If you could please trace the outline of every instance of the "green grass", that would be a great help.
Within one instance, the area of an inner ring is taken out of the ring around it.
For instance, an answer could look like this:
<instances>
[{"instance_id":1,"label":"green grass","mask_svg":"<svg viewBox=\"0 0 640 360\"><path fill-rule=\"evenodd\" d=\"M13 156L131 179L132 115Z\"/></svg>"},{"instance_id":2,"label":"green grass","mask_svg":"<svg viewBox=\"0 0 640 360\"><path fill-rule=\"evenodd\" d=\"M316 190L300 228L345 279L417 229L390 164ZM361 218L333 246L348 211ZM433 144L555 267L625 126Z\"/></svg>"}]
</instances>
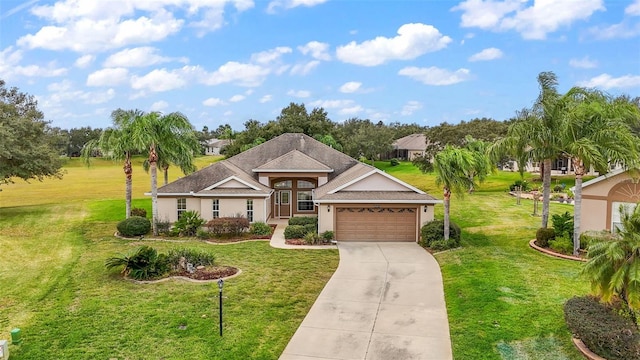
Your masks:
<instances>
[{"instance_id":1,"label":"green grass","mask_svg":"<svg viewBox=\"0 0 640 360\"><path fill-rule=\"evenodd\" d=\"M112 237L116 224L124 215L124 178L120 164L97 162L89 169L73 158L64 169L68 172L63 179L3 186L0 195L0 248L4 257L0 264L0 338L8 338L12 327L22 328L24 342L19 346L11 345L12 359L62 358L67 359L130 359L274 359L278 357L338 264L337 251L274 250L265 242L215 246L195 241L150 243L163 253L173 247L193 247L213 252L219 264L240 267L244 273L227 281L225 287L225 333L222 339L217 334L217 287L213 284L204 285L173 281L150 285L136 285L121 279L117 270L107 271L103 266L105 258L130 251L147 242L132 242ZM435 255L442 268L455 359L581 359L570 343L570 335L564 324L561 304L572 296L585 294L588 290L585 281L577 277L580 264L548 257L531 250L527 244L539 226L540 218L531 216L533 202L524 200L520 206L506 192L506 187L520 177L517 173L502 172L494 175L473 194L452 198L452 217L463 229L463 248ZM432 176L422 174L408 162L384 170L438 197L442 195ZM149 177L136 165L134 172L134 206L150 209L150 200L142 194L149 188ZM571 206L552 203L552 214L571 210ZM199 157L200 167L216 159ZM437 206L436 216L442 218L442 206ZM173 180L179 175L175 169L170 172Z\"/></svg>"}]
</instances>

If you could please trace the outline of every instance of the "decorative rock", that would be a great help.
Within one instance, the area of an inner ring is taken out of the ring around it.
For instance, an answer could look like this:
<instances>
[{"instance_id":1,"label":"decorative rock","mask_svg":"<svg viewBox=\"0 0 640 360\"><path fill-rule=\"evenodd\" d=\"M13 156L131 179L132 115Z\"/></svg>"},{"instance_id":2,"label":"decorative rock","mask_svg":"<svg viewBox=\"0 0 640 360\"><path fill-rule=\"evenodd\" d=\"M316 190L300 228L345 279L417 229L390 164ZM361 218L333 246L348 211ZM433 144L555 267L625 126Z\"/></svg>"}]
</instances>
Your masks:
<instances>
[{"instance_id":1,"label":"decorative rock","mask_svg":"<svg viewBox=\"0 0 640 360\"><path fill-rule=\"evenodd\" d=\"M197 270L201 270L205 269L205 266L201 265L200 265L196 267Z\"/></svg>"}]
</instances>

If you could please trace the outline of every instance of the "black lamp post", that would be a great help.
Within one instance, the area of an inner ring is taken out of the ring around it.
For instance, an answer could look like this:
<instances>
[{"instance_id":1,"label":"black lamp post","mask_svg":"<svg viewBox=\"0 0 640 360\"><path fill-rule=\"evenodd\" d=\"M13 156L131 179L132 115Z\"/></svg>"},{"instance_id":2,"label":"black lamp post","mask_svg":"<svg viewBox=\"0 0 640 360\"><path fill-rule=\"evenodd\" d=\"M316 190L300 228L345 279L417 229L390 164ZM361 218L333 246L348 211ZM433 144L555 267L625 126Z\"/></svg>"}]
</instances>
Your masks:
<instances>
[{"instance_id":1,"label":"black lamp post","mask_svg":"<svg viewBox=\"0 0 640 360\"><path fill-rule=\"evenodd\" d=\"M223 334L223 288L224 282L223 278L218 280L219 294L219 326L220 336L224 335Z\"/></svg>"}]
</instances>

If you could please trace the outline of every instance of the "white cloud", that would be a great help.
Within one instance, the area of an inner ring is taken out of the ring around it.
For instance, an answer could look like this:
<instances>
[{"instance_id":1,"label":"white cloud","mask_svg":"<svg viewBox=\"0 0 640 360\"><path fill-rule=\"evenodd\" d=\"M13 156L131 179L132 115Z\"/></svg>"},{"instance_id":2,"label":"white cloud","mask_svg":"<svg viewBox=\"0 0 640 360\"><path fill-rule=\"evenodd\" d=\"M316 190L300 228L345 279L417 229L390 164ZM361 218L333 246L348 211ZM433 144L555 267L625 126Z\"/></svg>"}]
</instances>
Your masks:
<instances>
[{"instance_id":1,"label":"white cloud","mask_svg":"<svg viewBox=\"0 0 640 360\"><path fill-rule=\"evenodd\" d=\"M418 101L408 101L403 107L401 111L401 115L406 116L412 115L414 112L422 108L424 106Z\"/></svg>"},{"instance_id":2,"label":"white cloud","mask_svg":"<svg viewBox=\"0 0 640 360\"><path fill-rule=\"evenodd\" d=\"M287 95L300 98L307 98L311 96L311 95L310 91L305 90L301 90L293 91L295 90L291 90L287 92Z\"/></svg>"},{"instance_id":3,"label":"white cloud","mask_svg":"<svg viewBox=\"0 0 640 360\"><path fill-rule=\"evenodd\" d=\"M222 99L218 98L209 98L205 100L201 103L205 106L213 107L221 105L225 105L225 103Z\"/></svg>"},{"instance_id":4,"label":"white cloud","mask_svg":"<svg viewBox=\"0 0 640 360\"><path fill-rule=\"evenodd\" d=\"M226 0L214 1L192 0L157 0L151 1L119 0L116 5L110 1L80 0L60 0L51 5L36 6L31 9L32 13L47 22L36 33L26 35L17 40L18 45L30 48L42 48L52 50L72 50L78 52L101 51L136 44L145 44L162 40L178 32L186 25L197 29L199 35L218 29L225 24L224 15L226 6L231 3L239 13L255 6L252 0ZM176 19L172 13L182 9L187 19Z\"/></svg>"},{"instance_id":5,"label":"white cloud","mask_svg":"<svg viewBox=\"0 0 640 360\"><path fill-rule=\"evenodd\" d=\"M221 66L215 71L206 75L205 77L200 80L203 84L212 86L232 82L240 86L253 87L259 86L264 81L271 71L269 68L258 65L234 62L232 61Z\"/></svg>"},{"instance_id":6,"label":"white cloud","mask_svg":"<svg viewBox=\"0 0 640 360\"><path fill-rule=\"evenodd\" d=\"M598 64L597 61L592 60L587 56L584 57L580 59L571 59L568 64L572 67L577 68L587 69L596 68Z\"/></svg>"},{"instance_id":7,"label":"white cloud","mask_svg":"<svg viewBox=\"0 0 640 360\"><path fill-rule=\"evenodd\" d=\"M327 61L331 60L331 56L328 52L329 44L316 41L312 41L302 46L298 46L298 50L304 55L310 54L314 58L318 60L322 60Z\"/></svg>"},{"instance_id":8,"label":"white cloud","mask_svg":"<svg viewBox=\"0 0 640 360\"><path fill-rule=\"evenodd\" d=\"M626 75L618 77L613 77L610 75L605 73L578 84L579 86L591 88L599 88L607 90L614 88L629 88L640 87L640 75Z\"/></svg>"},{"instance_id":9,"label":"white cloud","mask_svg":"<svg viewBox=\"0 0 640 360\"><path fill-rule=\"evenodd\" d=\"M259 102L262 103L266 103L272 101L272 95L264 95L264 96L260 98Z\"/></svg>"},{"instance_id":10,"label":"white cloud","mask_svg":"<svg viewBox=\"0 0 640 360\"><path fill-rule=\"evenodd\" d=\"M193 71L197 71L196 67L189 67L185 66L184 68L168 71L165 69L156 69L143 76L134 75L131 79L131 86L133 89L153 92L162 92L177 89L185 86L189 77Z\"/></svg>"},{"instance_id":11,"label":"white cloud","mask_svg":"<svg viewBox=\"0 0 640 360\"><path fill-rule=\"evenodd\" d=\"M358 114L364 111L363 107L359 105L353 105L355 106L346 107L339 110L338 112L340 115L351 116Z\"/></svg>"},{"instance_id":12,"label":"white cloud","mask_svg":"<svg viewBox=\"0 0 640 360\"><path fill-rule=\"evenodd\" d=\"M233 111L229 110L223 113L224 116L229 116L233 114Z\"/></svg>"},{"instance_id":13,"label":"white cloud","mask_svg":"<svg viewBox=\"0 0 640 360\"><path fill-rule=\"evenodd\" d=\"M150 111L162 111L167 108L168 108L169 105L168 102L164 101L165 100L161 100L153 103L150 108Z\"/></svg>"},{"instance_id":14,"label":"white cloud","mask_svg":"<svg viewBox=\"0 0 640 360\"><path fill-rule=\"evenodd\" d=\"M468 59L470 62L481 61L486 61L498 59L502 57L503 56L503 52L499 49L493 47L491 48L487 48L473 55Z\"/></svg>"},{"instance_id":15,"label":"white cloud","mask_svg":"<svg viewBox=\"0 0 640 360\"><path fill-rule=\"evenodd\" d=\"M306 63L298 64L297 64L292 67L291 66L290 74L293 75L301 75L303 76L308 74L320 64L320 61L316 60L313 60Z\"/></svg>"},{"instance_id":16,"label":"white cloud","mask_svg":"<svg viewBox=\"0 0 640 360\"><path fill-rule=\"evenodd\" d=\"M87 86L116 86L128 82L129 73L127 69L123 68L106 68L94 72L88 75L86 83Z\"/></svg>"},{"instance_id":17,"label":"white cloud","mask_svg":"<svg viewBox=\"0 0 640 360\"><path fill-rule=\"evenodd\" d=\"M632 38L640 35L640 22L635 23L631 23L627 21L622 21L624 22L603 27L593 27L588 30L588 32L591 37L599 40L620 39Z\"/></svg>"},{"instance_id":18,"label":"white cloud","mask_svg":"<svg viewBox=\"0 0 640 360\"><path fill-rule=\"evenodd\" d=\"M276 47L276 48L256 53L252 54L251 58L252 62L260 64L268 64L276 62L280 60L283 54L287 54L292 52L292 49L288 47Z\"/></svg>"},{"instance_id":19,"label":"white cloud","mask_svg":"<svg viewBox=\"0 0 640 360\"><path fill-rule=\"evenodd\" d=\"M380 36L372 40L367 40L358 45L354 40L346 45L338 47L336 53L337 58L344 62L366 66L376 66L392 60L408 60L416 58L429 52L437 51L444 48L452 41L450 37L444 36L433 26L419 23L409 23L401 26L397 31L398 36L392 38L388 38Z\"/></svg>"},{"instance_id":20,"label":"white cloud","mask_svg":"<svg viewBox=\"0 0 640 360\"><path fill-rule=\"evenodd\" d=\"M14 49L11 45L0 52L0 73L5 80L18 76L35 77L55 77L67 74L68 70L69 69L58 67L54 61L49 62L45 66L37 65L22 65L23 52L19 49Z\"/></svg>"},{"instance_id":21,"label":"white cloud","mask_svg":"<svg viewBox=\"0 0 640 360\"><path fill-rule=\"evenodd\" d=\"M312 7L323 3L328 0L272 0L268 5L266 11L272 14L276 12L278 8L289 9L301 6Z\"/></svg>"},{"instance_id":22,"label":"white cloud","mask_svg":"<svg viewBox=\"0 0 640 360\"><path fill-rule=\"evenodd\" d=\"M310 106L315 107L320 107L326 109L337 109L338 114L346 116L352 116L365 111L363 107L356 103L352 100L346 99L341 100L317 100L310 103Z\"/></svg>"},{"instance_id":23,"label":"white cloud","mask_svg":"<svg viewBox=\"0 0 640 360\"><path fill-rule=\"evenodd\" d=\"M446 85L450 85L469 80L471 76L469 69L462 68L452 72L448 70L435 67L424 68L412 67L405 67L398 72L399 75L407 76L413 79L421 82L427 85L441 86Z\"/></svg>"},{"instance_id":24,"label":"white cloud","mask_svg":"<svg viewBox=\"0 0 640 360\"><path fill-rule=\"evenodd\" d=\"M246 97L244 95L238 94L233 96L228 100L231 102L239 102L245 99Z\"/></svg>"},{"instance_id":25,"label":"white cloud","mask_svg":"<svg viewBox=\"0 0 640 360\"><path fill-rule=\"evenodd\" d=\"M628 5L625 9L625 14L631 16L640 16L640 0L635 0L632 4Z\"/></svg>"},{"instance_id":26,"label":"white cloud","mask_svg":"<svg viewBox=\"0 0 640 360\"><path fill-rule=\"evenodd\" d=\"M339 89L339 91L343 93L354 93L358 91L361 87L363 83L353 81L343 84Z\"/></svg>"},{"instance_id":27,"label":"white cloud","mask_svg":"<svg viewBox=\"0 0 640 360\"><path fill-rule=\"evenodd\" d=\"M95 56L93 55L88 54L80 57L74 62L74 66L78 67L79 68L85 68L89 66L95 60Z\"/></svg>"},{"instance_id":28,"label":"white cloud","mask_svg":"<svg viewBox=\"0 0 640 360\"><path fill-rule=\"evenodd\" d=\"M188 59L184 58L175 59L168 57L161 56L158 49L153 47L139 47L135 48L131 48L125 49L111 55L105 60L104 65L106 67L143 67L177 60L184 63L188 62Z\"/></svg>"},{"instance_id":29,"label":"white cloud","mask_svg":"<svg viewBox=\"0 0 640 360\"><path fill-rule=\"evenodd\" d=\"M578 7L574 0L535 0L531 6L527 7L528 1L513 0L499 1L489 0L485 1L479 0L467 0L452 8L453 11L462 11L461 22L461 27L475 27L487 30L498 31L516 30L524 39L545 39L548 33L554 32L561 27L567 27L576 21L588 19L595 11L605 11L603 0L581 0Z\"/></svg>"}]
</instances>

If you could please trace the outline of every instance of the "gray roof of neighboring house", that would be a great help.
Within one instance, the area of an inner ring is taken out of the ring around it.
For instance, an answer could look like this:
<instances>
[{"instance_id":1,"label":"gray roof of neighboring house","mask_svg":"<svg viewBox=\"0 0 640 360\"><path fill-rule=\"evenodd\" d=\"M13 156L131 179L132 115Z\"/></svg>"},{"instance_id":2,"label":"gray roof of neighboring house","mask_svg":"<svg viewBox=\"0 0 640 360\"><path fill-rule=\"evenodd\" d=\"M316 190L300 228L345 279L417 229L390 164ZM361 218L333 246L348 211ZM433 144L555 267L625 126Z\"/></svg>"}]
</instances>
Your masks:
<instances>
[{"instance_id":1,"label":"gray roof of neighboring house","mask_svg":"<svg viewBox=\"0 0 640 360\"><path fill-rule=\"evenodd\" d=\"M216 147L220 148L224 146L229 145L231 141L228 139L210 139L206 141L207 146L210 147Z\"/></svg>"},{"instance_id":2,"label":"gray roof of neighboring house","mask_svg":"<svg viewBox=\"0 0 640 360\"><path fill-rule=\"evenodd\" d=\"M333 172L333 169L303 153L295 149L254 169L254 172L283 171L300 171L323 172Z\"/></svg>"},{"instance_id":3,"label":"gray roof of neighboring house","mask_svg":"<svg viewBox=\"0 0 640 360\"><path fill-rule=\"evenodd\" d=\"M396 149L410 150L423 151L426 149L427 141L425 134L418 133L416 134L412 134L398 139L394 141L393 146Z\"/></svg>"}]
</instances>

